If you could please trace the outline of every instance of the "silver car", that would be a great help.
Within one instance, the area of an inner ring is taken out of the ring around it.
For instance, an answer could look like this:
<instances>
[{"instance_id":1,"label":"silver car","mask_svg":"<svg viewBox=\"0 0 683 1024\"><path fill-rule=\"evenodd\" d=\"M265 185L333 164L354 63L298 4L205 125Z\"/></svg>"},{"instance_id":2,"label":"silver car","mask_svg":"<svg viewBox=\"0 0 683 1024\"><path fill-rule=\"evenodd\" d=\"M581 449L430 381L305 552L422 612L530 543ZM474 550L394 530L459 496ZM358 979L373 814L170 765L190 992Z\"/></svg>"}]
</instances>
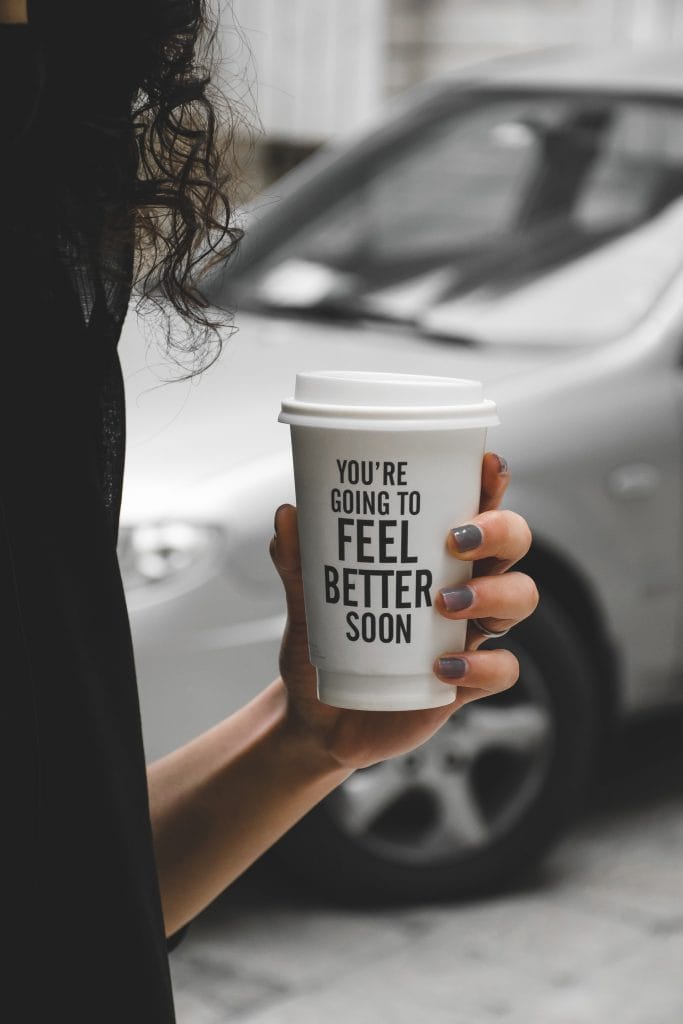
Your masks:
<instances>
[{"instance_id":1,"label":"silver car","mask_svg":"<svg viewBox=\"0 0 683 1024\"><path fill-rule=\"evenodd\" d=\"M590 782L597 756L624 715L683 697L683 617L681 607L681 447L683 396L683 56L658 54L649 58L575 54L492 64L417 91L360 138L323 150L282 181L249 215L245 241L238 259L212 276L206 291L212 304L237 311L238 334L226 341L222 356L198 381L170 384L175 368L145 338L131 315L120 344L127 392L128 444L119 548L137 659L147 753L154 759L236 709L275 677L284 599L267 553L275 506L294 499L287 428L277 423L280 400L292 392L296 370L325 368L412 372L481 379L500 410L501 426L490 433L487 447L506 455L513 473L507 504L528 518L535 542L522 567L537 580L542 598L536 613L502 640L521 660L521 679L513 691L462 709L429 743L409 754L356 773L277 844L273 854L341 899L428 899L476 893L505 883L529 867L563 830Z\"/></svg>"}]
</instances>

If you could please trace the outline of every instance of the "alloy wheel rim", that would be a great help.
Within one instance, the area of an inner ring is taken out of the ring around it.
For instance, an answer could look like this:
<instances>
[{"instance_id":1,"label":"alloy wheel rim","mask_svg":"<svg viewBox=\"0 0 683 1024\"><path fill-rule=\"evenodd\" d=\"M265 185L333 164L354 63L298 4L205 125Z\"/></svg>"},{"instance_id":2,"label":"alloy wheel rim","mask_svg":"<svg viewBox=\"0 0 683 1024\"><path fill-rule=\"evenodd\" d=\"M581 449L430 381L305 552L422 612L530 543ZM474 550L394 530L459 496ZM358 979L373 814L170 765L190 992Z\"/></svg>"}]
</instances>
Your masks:
<instances>
[{"instance_id":1,"label":"alloy wheel rim","mask_svg":"<svg viewBox=\"0 0 683 1024\"><path fill-rule=\"evenodd\" d=\"M513 689L496 697L474 702L460 709L430 740L414 751L358 771L325 800L325 808L339 829L359 846L387 861L416 867L457 862L495 843L523 817L541 790L548 771L554 744L554 722L547 689L539 668L526 650L516 649L520 664L520 679Z\"/></svg>"}]
</instances>

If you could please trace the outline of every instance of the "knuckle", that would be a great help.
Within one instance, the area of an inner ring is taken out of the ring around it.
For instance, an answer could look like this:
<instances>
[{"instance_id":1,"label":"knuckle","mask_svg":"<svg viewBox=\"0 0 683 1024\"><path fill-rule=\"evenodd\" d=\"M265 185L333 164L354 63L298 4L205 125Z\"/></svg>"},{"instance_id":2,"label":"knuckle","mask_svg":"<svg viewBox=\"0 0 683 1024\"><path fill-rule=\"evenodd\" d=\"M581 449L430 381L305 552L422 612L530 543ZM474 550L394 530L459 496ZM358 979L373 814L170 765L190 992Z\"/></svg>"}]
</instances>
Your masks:
<instances>
[{"instance_id":1,"label":"knuckle","mask_svg":"<svg viewBox=\"0 0 683 1024\"><path fill-rule=\"evenodd\" d=\"M536 584L533 582L533 609L531 610L535 610L538 606L540 602L540 593Z\"/></svg>"},{"instance_id":2,"label":"knuckle","mask_svg":"<svg viewBox=\"0 0 683 1024\"><path fill-rule=\"evenodd\" d=\"M521 514L514 511L510 511L511 520L515 525L515 533L519 536L520 540L523 544L525 553L530 549L532 541L532 533L527 521Z\"/></svg>"},{"instance_id":3,"label":"knuckle","mask_svg":"<svg viewBox=\"0 0 683 1024\"><path fill-rule=\"evenodd\" d=\"M504 681L505 689L509 689L516 684L520 676L520 666L518 658L508 649L499 652L505 656L503 660L505 665L504 672Z\"/></svg>"},{"instance_id":4,"label":"knuckle","mask_svg":"<svg viewBox=\"0 0 683 1024\"><path fill-rule=\"evenodd\" d=\"M477 523L488 532L493 532L495 536L503 529L507 516L507 511L498 509L491 509L479 514L476 518Z\"/></svg>"},{"instance_id":5,"label":"knuckle","mask_svg":"<svg viewBox=\"0 0 683 1024\"><path fill-rule=\"evenodd\" d=\"M524 585L526 589L526 600L530 610L529 614L535 610L539 603L540 595L535 581L529 576L525 574L521 574L524 581Z\"/></svg>"},{"instance_id":6,"label":"knuckle","mask_svg":"<svg viewBox=\"0 0 683 1024\"><path fill-rule=\"evenodd\" d=\"M518 512L508 509L497 509L482 513L479 519L480 524L486 529L493 543L507 547L510 542L514 542L515 548L520 547L519 557L527 553L532 543L532 532L525 518Z\"/></svg>"}]
</instances>

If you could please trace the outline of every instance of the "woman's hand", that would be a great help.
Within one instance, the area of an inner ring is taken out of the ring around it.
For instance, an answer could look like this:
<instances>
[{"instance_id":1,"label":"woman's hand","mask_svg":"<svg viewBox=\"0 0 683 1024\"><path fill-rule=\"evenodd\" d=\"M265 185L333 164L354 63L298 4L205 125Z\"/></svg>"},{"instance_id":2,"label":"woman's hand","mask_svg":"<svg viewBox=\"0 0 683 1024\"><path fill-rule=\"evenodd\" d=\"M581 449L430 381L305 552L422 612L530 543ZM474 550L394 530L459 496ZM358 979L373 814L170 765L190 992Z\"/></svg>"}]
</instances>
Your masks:
<instances>
[{"instance_id":1,"label":"woman's hand","mask_svg":"<svg viewBox=\"0 0 683 1024\"><path fill-rule=\"evenodd\" d=\"M434 663L434 672L445 685L458 684L456 701L443 707L412 711L365 711L334 708L317 701L315 668L310 664L298 541L296 508L283 504L275 514L275 533L270 546L271 557L284 585L287 604L287 621L280 651L280 673L287 691L289 723L296 734L317 743L332 763L352 771L409 751L425 742L465 703L509 689L517 680L520 668L514 654L504 649L478 651L485 637L473 621L468 625L465 651L445 651ZM483 460L480 511L469 524L455 525L447 540L449 553L456 559L474 561L473 580L465 586L441 590L435 600L435 607L446 619L481 619L485 628L497 632L508 629L531 614L539 601L536 586L527 574L505 572L528 552L532 536L524 519L514 512L498 510L510 478L506 462L495 454L487 453Z\"/></svg>"}]
</instances>

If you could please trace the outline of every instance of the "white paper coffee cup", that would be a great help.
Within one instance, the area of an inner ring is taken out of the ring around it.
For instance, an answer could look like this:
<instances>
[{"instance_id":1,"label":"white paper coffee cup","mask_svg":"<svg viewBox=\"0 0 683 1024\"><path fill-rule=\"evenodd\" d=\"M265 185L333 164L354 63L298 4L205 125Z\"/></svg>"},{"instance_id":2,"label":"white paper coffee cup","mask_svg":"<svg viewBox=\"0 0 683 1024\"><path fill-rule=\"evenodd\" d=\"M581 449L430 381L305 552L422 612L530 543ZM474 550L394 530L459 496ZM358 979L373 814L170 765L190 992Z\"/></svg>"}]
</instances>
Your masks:
<instances>
[{"instance_id":1,"label":"white paper coffee cup","mask_svg":"<svg viewBox=\"0 0 683 1024\"><path fill-rule=\"evenodd\" d=\"M483 386L479 381L402 374L337 371L297 372L294 397L283 401L279 421L290 424L310 657L317 671L318 699L333 706L371 710L405 710L443 706L455 700L455 688L440 682L433 673L433 661L439 654L464 650L467 621L446 621L432 606L437 591L444 586L463 583L471 578L472 564L451 558L446 549L448 531L477 515L487 428L499 424L495 403L483 397Z\"/></svg>"}]
</instances>

